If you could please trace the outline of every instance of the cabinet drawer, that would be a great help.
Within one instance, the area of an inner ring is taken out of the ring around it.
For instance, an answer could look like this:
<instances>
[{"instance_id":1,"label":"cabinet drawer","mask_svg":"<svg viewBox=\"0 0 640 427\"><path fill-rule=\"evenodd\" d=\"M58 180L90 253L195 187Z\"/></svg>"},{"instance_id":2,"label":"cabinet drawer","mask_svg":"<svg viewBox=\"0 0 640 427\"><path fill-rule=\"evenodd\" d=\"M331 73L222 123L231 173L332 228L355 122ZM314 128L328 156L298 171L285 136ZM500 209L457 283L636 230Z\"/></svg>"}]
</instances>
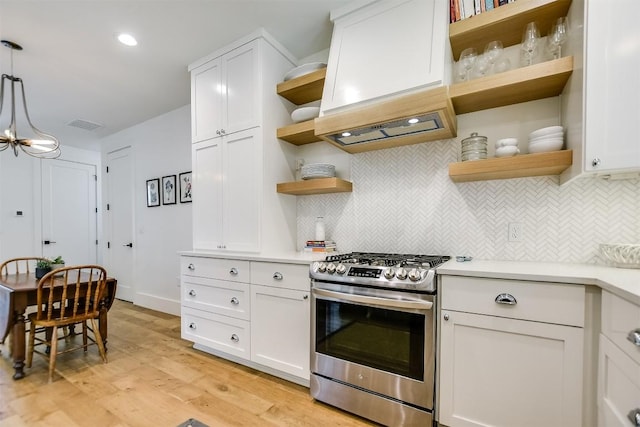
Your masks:
<instances>
[{"instance_id":1,"label":"cabinet drawer","mask_svg":"<svg viewBox=\"0 0 640 427\"><path fill-rule=\"evenodd\" d=\"M571 285L555 283L530 282L524 281L450 276L442 276L442 308L452 310L526 320L537 321L582 327L584 323L585 297L585 288L581 285ZM500 295L504 295L503 301L514 297L515 304L509 305L496 302Z\"/></svg>"},{"instance_id":2,"label":"cabinet drawer","mask_svg":"<svg viewBox=\"0 0 640 427\"><path fill-rule=\"evenodd\" d=\"M183 307L181 315L182 319L181 335L183 339L198 343L229 354L246 359L250 359L250 322L225 316L215 314Z\"/></svg>"},{"instance_id":3,"label":"cabinet drawer","mask_svg":"<svg viewBox=\"0 0 640 427\"><path fill-rule=\"evenodd\" d=\"M295 289L303 291L310 291L309 266L304 264L271 263L267 262L251 262L251 273L252 283L269 286L280 287L290 289Z\"/></svg>"},{"instance_id":4,"label":"cabinet drawer","mask_svg":"<svg viewBox=\"0 0 640 427\"><path fill-rule=\"evenodd\" d=\"M602 291L602 333L606 336L629 356L640 364L640 346L634 344L631 340L636 333L640 335L640 307L621 298L607 291Z\"/></svg>"},{"instance_id":5,"label":"cabinet drawer","mask_svg":"<svg viewBox=\"0 0 640 427\"><path fill-rule=\"evenodd\" d=\"M244 260L237 260L199 257L181 256L181 274L191 276L202 277L248 283L250 282L250 275L249 262Z\"/></svg>"},{"instance_id":6,"label":"cabinet drawer","mask_svg":"<svg viewBox=\"0 0 640 427\"><path fill-rule=\"evenodd\" d=\"M250 320L250 284L244 283L234 282L203 278L183 276L181 285L182 293L182 305L192 308L246 320Z\"/></svg>"}]
</instances>

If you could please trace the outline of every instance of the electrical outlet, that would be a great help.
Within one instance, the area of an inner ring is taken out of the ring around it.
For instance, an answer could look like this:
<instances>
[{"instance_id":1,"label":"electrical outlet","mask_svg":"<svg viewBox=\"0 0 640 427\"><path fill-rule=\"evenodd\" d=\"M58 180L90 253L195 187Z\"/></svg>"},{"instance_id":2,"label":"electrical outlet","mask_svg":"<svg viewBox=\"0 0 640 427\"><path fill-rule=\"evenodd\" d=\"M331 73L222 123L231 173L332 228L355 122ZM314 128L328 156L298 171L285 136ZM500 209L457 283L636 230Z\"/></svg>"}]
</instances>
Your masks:
<instances>
[{"instance_id":1,"label":"electrical outlet","mask_svg":"<svg viewBox=\"0 0 640 427\"><path fill-rule=\"evenodd\" d=\"M522 242L522 223L513 222L508 224L508 241L511 242Z\"/></svg>"},{"instance_id":2,"label":"electrical outlet","mask_svg":"<svg viewBox=\"0 0 640 427\"><path fill-rule=\"evenodd\" d=\"M300 158L298 159L296 159L296 169L297 171L301 170L302 167L305 163L304 159Z\"/></svg>"}]
</instances>

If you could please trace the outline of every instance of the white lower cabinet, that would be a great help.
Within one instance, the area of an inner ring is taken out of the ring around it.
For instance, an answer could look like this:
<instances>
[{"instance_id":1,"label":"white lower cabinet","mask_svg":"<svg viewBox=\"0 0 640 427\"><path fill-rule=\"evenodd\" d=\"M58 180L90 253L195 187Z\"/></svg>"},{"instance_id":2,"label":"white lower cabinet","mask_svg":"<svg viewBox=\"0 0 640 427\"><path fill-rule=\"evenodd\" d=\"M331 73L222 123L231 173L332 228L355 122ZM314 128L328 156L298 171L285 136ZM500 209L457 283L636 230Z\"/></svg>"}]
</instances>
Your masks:
<instances>
[{"instance_id":1,"label":"white lower cabinet","mask_svg":"<svg viewBox=\"0 0 640 427\"><path fill-rule=\"evenodd\" d=\"M584 286L449 276L443 276L441 290L439 380L439 423L448 426L563 427L582 426L583 399L584 317L585 291ZM556 323L562 318L565 324Z\"/></svg>"},{"instance_id":2,"label":"white lower cabinet","mask_svg":"<svg viewBox=\"0 0 640 427\"><path fill-rule=\"evenodd\" d=\"M186 256L182 256L181 296L182 316L182 337L197 344L198 348L252 367L306 385L309 381L310 339L310 283L308 265Z\"/></svg>"},{"instance_id":3,"label":"white lower cabinet","mask_svg":"<svg viewBox=\"0 0 640 427\"><path fill-rule=\"evenodd\" d=\"M598 425L604 427L621 426L619 427L640 426L640 307L606 291L602 292L602 326L600 340L598 379Z\"/></svg>"}]
</instances>

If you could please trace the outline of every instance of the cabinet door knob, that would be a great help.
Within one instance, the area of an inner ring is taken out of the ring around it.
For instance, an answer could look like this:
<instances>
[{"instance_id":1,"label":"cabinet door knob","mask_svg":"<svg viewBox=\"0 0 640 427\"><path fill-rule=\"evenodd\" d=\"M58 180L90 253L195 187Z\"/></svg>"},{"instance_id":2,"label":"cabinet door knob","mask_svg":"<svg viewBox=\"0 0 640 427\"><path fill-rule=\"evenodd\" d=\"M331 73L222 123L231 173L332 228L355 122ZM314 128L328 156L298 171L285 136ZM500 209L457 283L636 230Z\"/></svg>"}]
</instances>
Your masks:
<instances>
[{"instance_id":1,"label":"cabinet door knob","mask_svg":"<svg viewBox=\"0 0 640 427\"><path fill-rule=\"evenodd\" d=\"M632 342L634 345L640 347L640 329L637 329L630 331L627 337L628 341Z\"/></svg>"},{"instance_id":2,"label":"cabinet door knob","mask_svg":"<svg viewBox=\"0 0 640 427\"><path fill-rule=\"evenodd\" d=\"M445 321L448 321L450 318L449 314L444 314L444 315L443 317Z\"/></svg>"},{"instance_id":3,"label":"cabinet door knob","mask_svg":"<svg viewBox=\"0 0 640 427\"><path fill-rule=\"evenodd\" d=\"M596 167L600 165L601 161L602 160L598 158L594 158L592 161L592 167Z\"/></svg>"},{"instance_id":4,"label":"cabinet door knob","mask_svg":"<svg viewBox=\"0 0 640 427\"><path fill-rule=\"evenodd\" d=\"M230 274L236 276L234 275L238 275L238 271L237 268L233 267L234 268L231 268L229 272Z\"/></svg>"},{"instance_id":5,"label":"cabinet door knob","mask_svg":"<svg viewBox=\"0 0 640 427\"><path fill-rule=\"evenodd\" d=\"M193 322L192 321L189 325L189 328L193 330L197 329L196 328L196 324Z\"/></svg>"},{"instance_id":6,"label":"cabinet door knob","mask_svg":"<svg viewBox=\"0 0 640 427\"><path fill-rule=\"evenodd\" d=\"M631 410L628 415L629 420L630 420L635 427L640 427L640 408L636 408L636 409Z\"/></svg>"},{"instance_id":7,"label":"cabinet door knob","mask_svg":"<svg viewBox=\"0 0 640 427\"><path fill-rule=\"evenodd\" d=\"M499 304L512 305L513 305L517 304L517 300L511 294L505 293L501 293L495 298L495 302Z\"/></svg>"},{"instance_id":8,"label":"cabinet door knob","mask_svg":"<svg viewBox=\"0 0 640 427\"><path fill-rule=\"evenodd\" d=\"M306 293L303 297L304 300L307 300L309 297L308 293L307 295Z\"/></svg>"},{"instance_id":9,"label":"cabinet door knob","mask_svg":"<svg viewBox=\"0 0 640 427\"><path fill-rule=\"evenodd\" d=\"M223 129L220 130L221 134L226 134L226 131Z\"/></svg>"},{"instance_id":10,"label":"cabinet door knob","mask_svg":"<svg viewBox=\"0 0 640 427\"><path fill-rule=\"evenodd\" d=\"M219 135L221 135L221 131L220 130L216 130L216 134Z\"/></svg>"},{"instance_id":11,"label":"cabinet door knob","mask_svg":"<svg viewBox=\"0 0 640 427\"><path fill-rule=\"evenodd\" d=\"M196 296L196 294L195 290L191 289L188 294L189 296L194 297Z\"/></svg>"},{"instance_id":12,"label":"cabinet door knob","mask_svg":"<svg viewBox=\"0 0 640 427\"><path fill-rule=\"evenodd\" d=\"M187 270L194 271L195 269L195 268L194 264L190 263L187 268L189 269Z\"/></svg>"},{"instance_id":13,"label":"cabinet door knob","mask_svg":"<svg viewBox=\"0 0 640 427\"><path fill-rule=\"evenodd\" d=\"M235 297L232 297L230 301L231 304L237 305L239 304L239 300Z\"/></svg>"},{"instance_id":14,"label":"cabinet door knob","mask_svg":"<svg viewBox=\"0 0 640 427\"><path fill-rule=\"evenodd\" d=\"M232 334L231 338L230 336L231 341L236 342L236 343L239 342L239 338L238 335L234 334Z\"/></svg>"},{"instance_id":15,"label":"cabinet door knob","mask_svg":"<svg viewBox=\"0 0 640 427\"><path fill-rule=\"evenodd\" d=\"M278 280L283 280L283 276L282 273L278 272L275 272L273 275L273 279Z\"/></svg>"}]
</instances>

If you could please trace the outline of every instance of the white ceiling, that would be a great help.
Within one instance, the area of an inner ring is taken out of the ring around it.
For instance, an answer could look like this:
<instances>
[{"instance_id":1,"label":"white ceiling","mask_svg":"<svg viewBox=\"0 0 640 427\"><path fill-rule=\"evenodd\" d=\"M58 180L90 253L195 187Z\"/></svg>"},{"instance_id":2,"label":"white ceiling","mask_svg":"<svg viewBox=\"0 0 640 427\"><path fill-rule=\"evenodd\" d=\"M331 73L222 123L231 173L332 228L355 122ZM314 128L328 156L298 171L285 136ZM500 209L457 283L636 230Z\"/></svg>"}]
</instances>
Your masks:
<instances>
[{"instance_id":1,"label":"white ceiling","mask_svg":"<svg viewBox=\"0 0 640 427\"><path fill-rule=\"evenodd\" d=\"M30 117L36 127L59 138L61 144L96 150L100 138L188 104L190 95L188 65L262 26L300 60L329 47L332 27L328 12L347 3L343 1L292 0L284 1L256 0L0 0L0 38L20 44L25 50L13 52L13 74L24 81ZM11 50L0 45L0 73L11 74ZM127 47L117 42L115 35L120 32L129 32L138 39L138 47ZM77 119L102 124L102 128L93 131L67 126L69 122ZM7 85L5 83L5 101L0 121L0 129L6 129L8 121ZM19 121L17 127L19 136L26 125Z\"/></svg>"}]
</instances>

